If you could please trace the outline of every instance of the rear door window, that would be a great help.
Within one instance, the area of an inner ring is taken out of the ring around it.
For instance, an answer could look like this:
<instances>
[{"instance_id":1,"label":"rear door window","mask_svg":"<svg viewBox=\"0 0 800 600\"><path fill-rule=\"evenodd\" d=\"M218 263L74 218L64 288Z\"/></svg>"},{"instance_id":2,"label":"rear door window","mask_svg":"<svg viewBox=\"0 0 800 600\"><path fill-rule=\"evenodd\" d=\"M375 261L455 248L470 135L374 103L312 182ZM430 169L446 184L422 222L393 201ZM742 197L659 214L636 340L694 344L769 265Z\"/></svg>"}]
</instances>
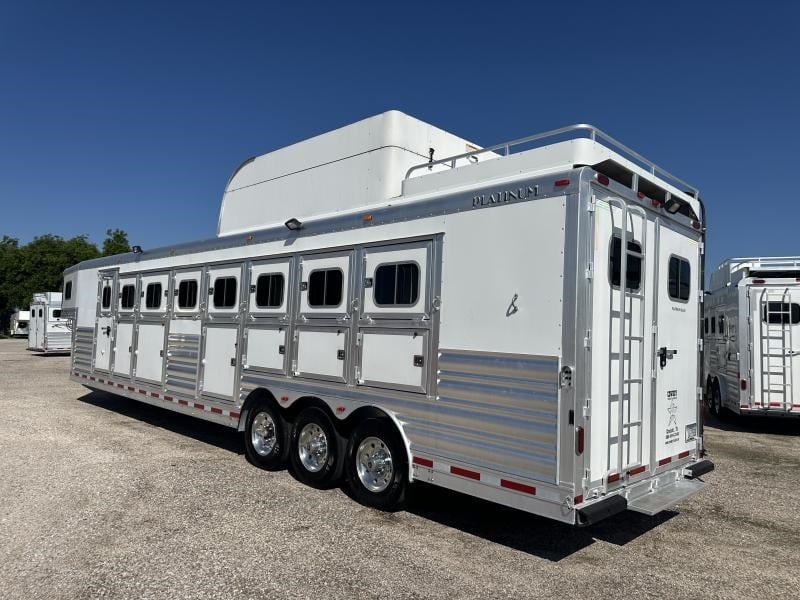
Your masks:
<instances>
[{"instance_id":1,"label":"rear door window","mask_svg":"<svg viewBox=\"0 0 800 600\"><path fill-rule=\"evenodd\" d=\"M635 292L639 290L641 283L642 271L641 244L634 240L627 241L627 249L628 253L626 261L626 289ZM611 242L610 255L609 275L612 286L617 287L621 286L622 241L620 236L614 235Z\"/></svg>"},{"instance_id":2,"label":"rear door window","mask_svg":"<svg viewBox=\"0 0 800 600\"><path fill-rule=\"evenodd\" d=\"M764 304L762 308L762 321L771 324L796 324L800 323L800 304L783 302L777 302L771 301Z\"/></svg>"},{"instance_id":3,"label":"rear door window","mask_svg":"<svg viewBox=\"0 0 800 600\"><path fill-rule=\"evenodd\" d=\"M668 274L668 294L670 299L684 302L689 300L691 288L691 267L689 262L682 258L675 256L671 256L669 261Z\"/></svg>"}]
</instances>

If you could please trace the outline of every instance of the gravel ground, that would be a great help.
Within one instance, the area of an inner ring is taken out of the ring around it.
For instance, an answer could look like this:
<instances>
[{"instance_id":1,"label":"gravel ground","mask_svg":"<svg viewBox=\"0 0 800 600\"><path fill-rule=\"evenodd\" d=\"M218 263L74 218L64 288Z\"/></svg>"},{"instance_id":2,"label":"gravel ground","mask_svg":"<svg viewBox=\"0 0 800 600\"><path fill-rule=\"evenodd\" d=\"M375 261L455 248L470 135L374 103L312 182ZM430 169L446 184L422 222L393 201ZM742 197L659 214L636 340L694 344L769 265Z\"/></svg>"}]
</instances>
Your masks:
<instances>
[{"instance_id":1,"label":"gravel ground","mask_svg":"<svg viewBox=\"0 0 800 600\"><path fill-rule=\"evenodd\" d=\"M0 598L189 598L396 597L411 598L588 597L685 598L798 597L800 537L797 490L800 485L800 422L710 422L706 429L707 448L718 469L705 477L710 486L672 511L652 518L632 513L621 514L591 528L578 529L431 487L416 485L408 511L386 515L357 505L340 490L316 491L301 485L288 472L266 473L251 467L243 458L239 436L233 430L88 389L68 381L68 357L42 357L25 352L25 340L0 341Z\"/></svg>"}]
</instances>

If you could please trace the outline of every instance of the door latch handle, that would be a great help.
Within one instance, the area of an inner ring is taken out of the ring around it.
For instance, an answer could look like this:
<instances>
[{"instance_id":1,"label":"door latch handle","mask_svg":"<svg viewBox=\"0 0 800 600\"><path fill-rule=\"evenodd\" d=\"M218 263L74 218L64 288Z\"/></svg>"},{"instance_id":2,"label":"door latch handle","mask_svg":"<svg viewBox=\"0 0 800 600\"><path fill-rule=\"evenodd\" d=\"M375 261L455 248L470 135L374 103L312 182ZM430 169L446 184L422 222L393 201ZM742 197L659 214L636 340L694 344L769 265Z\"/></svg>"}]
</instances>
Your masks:
<instances>
[{"instance_id":1,"label":"door latch handle","mask_svg":"<svg viewBox=\"0 0 800 600\"><path fill-rule=\"evenodd\" d=\"M657 353L660 360L660 368L662 369L666 366L667 360L671 360L676 354L677 356L678 351L674 349L670 350L665 347L660 347Z\"/></svg>"}]
</instances>

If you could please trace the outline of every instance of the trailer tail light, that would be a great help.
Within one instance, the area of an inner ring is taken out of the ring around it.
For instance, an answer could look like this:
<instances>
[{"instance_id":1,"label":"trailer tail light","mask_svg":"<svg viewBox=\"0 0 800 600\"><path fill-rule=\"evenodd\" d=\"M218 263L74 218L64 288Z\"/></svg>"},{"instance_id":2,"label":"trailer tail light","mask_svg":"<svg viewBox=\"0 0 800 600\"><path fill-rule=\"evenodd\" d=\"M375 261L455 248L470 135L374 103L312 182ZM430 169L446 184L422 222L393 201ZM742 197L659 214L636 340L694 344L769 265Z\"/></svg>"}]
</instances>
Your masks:
<instances>
[{"instance_id":1,"label":"trailer tail light","mask_svg":"<svg viewBox=\"0 0 800 600\"><path fill-rule=\"evenodd\" d=\"M601 184L606 186L609 185L610 180L608 176L601 174L596 174L595 179Z\"/></svg>"},{"instance_id":2,"label":"trailer tail light","mask_svg":"<svg viewBox=\"0 0 800 600\"><path fill-rule=\"evenodd\" d=\"M567 186L571 183L569 179L559 179L554 182L555 187L562 187Z\"/></svg>"},{"instance_id":3,"label":"trailer tail light","mask_svg":"<svg viewBox=\"0 0 800 600\"><path fill-rule=\"evenodd\" d=\"M575 450L577 455L582 455L584 451L585 436L583 427L577 426L575 432Z\"/></svg>"},{"instance_id":4,"label":"trailer tail light","mask_svg":"<svg viewBox=\"0 0 800 600\"><path fill-rule=\"evenodd\" d=\"M742 391L746 391L747 389L747 380L743 379L741 379L740 382L740 388Z\"/></svg>"},{"instance_id":5,"label":"trailer tail light","mask_svg":"<svg viewBox=\"0 0 800 600\"><path fill-rule=\"evenodd\" d=\"M701 229L701 223L695 220L692 220L691 224L694 229L699 230Z\"/></svg>"},{"instance_id":6,"label":"trailer tail light","mask_svg":"<svg viewBox=\"0 0 800 600\"><path fill-rule=\"evenodd\" d=\"M751 282L754 284L760 285L761 284L765 284L766 282L766 280L762 279L755 279Z\"/></svg>"}]
</instances>

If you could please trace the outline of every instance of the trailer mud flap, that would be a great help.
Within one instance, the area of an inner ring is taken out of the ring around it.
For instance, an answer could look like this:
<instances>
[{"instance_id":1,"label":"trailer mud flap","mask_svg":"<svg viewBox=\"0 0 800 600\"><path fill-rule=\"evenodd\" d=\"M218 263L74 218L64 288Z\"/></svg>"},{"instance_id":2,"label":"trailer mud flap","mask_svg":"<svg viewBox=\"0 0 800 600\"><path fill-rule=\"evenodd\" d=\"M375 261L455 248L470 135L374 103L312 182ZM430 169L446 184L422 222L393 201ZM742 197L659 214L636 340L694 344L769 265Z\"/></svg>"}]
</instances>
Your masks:
<instances>
[{"instance_id":1,"label":"trailer mud flap","mask_svg":"<svg viewBox=\"0 0 800 600\"><path fill-rule=\"evenodd\" d=\"M578 510L578 525L583 526L591 525L608 517L624 511L628 508L628 501L622 496L618 495L614 495L592 504L584 508Z\"/></svg>"},{"instance_id":2,"label":"trailer mud flap","mask_svg":"<svg viewBox=\"0 0 800 600\"><path fill-rule=\"evenodd\" d=\"M688 497L700 491L706 485L699 480L687 479L677 479L672 483L658 487L642 495L628 501L628 509L651 516L669 508Z\"/></svg>"}]
</instances>

